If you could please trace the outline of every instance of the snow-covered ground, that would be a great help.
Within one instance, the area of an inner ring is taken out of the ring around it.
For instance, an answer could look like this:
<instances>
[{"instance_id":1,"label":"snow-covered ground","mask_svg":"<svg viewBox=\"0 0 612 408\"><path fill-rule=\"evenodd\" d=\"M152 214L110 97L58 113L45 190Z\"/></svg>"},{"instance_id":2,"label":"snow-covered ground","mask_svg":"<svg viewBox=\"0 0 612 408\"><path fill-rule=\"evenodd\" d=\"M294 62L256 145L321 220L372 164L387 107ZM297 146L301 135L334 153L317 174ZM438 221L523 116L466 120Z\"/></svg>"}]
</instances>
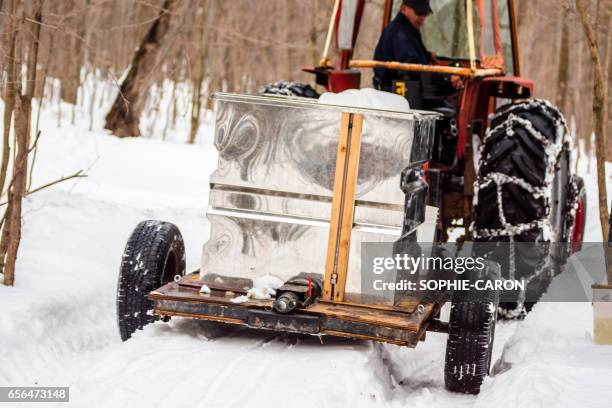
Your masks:
<instances>
[{"instance_id":1,"label":"snow-covered ground","mask_svg":"<svg viewBox=\"0 0 612 408\"><path fill-rule=\"evenodd\" d=\"M592 308L589 303L539 304L523 322L499 323L494 350L495 374L486 380L479 397L450 394L443 388L443 366L446 335L431 333L415 350L366 342L330 339L321 344L319 339L224 327L214 324L181 319L151 325L125 343L120 342L115 319L115 287L122 250L133 227L142 219L161 219L177 223L186 241L188 269L198 268L201 246L207 237L208 224L205 217L208 177L217 160L211 143L210 122L200 132L196 146L176 142L186 133L186 117L168 138L174 142L162 142L158 138L116 139L101 129L107 101L93 115L93 131L88 131L89 117L86 109L75 108L76 125L69 124L71 106L62 106L62 127L57 126L57 105L42 110L41 131L33 187L83 169L89 177L62 183L25 199L25 223L15 288L0 287L0 386L69 386L72 407L257 407L281 405L305 407L610 407L612 399L612 347L595 346L592 341ZM594 163L580 162L580 171L586 178L589 197L588 241L600 241ZM143 130L157 127L146 121Z\"/></svg>"}]
</instances>

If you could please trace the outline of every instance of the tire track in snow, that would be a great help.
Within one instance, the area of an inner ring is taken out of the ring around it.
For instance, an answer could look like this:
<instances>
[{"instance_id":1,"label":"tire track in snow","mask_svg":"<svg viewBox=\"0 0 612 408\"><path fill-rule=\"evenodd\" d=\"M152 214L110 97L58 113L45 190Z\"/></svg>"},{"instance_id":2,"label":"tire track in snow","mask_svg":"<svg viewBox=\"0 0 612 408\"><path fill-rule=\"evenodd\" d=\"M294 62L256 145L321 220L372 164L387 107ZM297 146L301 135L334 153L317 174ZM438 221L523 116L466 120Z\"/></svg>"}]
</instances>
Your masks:
<instances>
[{"instance_id":1,"label":"tire track in snow","mask_svg":"<svg viewBox=\"0 0 612 408\"><path fill-rule=\"evenodd\" d=\"M257 370L249 372L249 381L241 388L240 392L231 402L228 406L248 406L248 397L254 392L255 392L259 385L259 381L263 378L265 373L269 369L271 361L280 358L284 358L278 354L281 354L290 347L286 344L285 347L281 347L279 351L273 354L269 349L262 360L257 362ZM276 349L280 342L276 336L268 342L264 343L260 347L272 346ZM249 354L248 358L260 358L260 353L256 356Z\"/></svg>"},{"instance_id":2,"label":"tire track in snow","mask_svg":"<svg viewBox=\"0 0 612 408\"><path fill-rule=\"evenodd\" d=\"M273 339L278 335L274 334L271 338L261 339L251 346L247 347L243 347L246 349L237 357L233 359L230 364L226 365L224 369L217 375L214 382L208 391L204 399L205 400L211 400L212 398L225 381L227 379L231 376L234 371L238 366L238 365L249 357L251 352L261 347Z\"/></svg>"}]
</instances>

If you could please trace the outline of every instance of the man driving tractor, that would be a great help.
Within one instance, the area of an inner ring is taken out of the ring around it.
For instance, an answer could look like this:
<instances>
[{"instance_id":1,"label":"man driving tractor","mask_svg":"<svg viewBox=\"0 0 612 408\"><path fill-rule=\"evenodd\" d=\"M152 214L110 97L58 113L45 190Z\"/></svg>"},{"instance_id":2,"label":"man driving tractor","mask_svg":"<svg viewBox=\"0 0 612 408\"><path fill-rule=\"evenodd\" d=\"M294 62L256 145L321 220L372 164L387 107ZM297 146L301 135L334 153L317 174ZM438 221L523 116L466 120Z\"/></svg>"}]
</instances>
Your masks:
<instances>
[{"instance_id":1,"label":"man driving tractor","mask_svg":"<svg viewBox=\"0 0 612 408\"><path fill-rule=\"evenodd\" d=\"M435 53L428 51L422 39L420 31L428 16L433 13L429 0L403 0L399 12L383 31L375 50L374 60L381 61L395 61L405 63L411 63L427 65L439 65L440 63ZM376 89L403 94L405 93L405 80L419 81L421 77L418 73L407 74L401 71L384 68L375 68L373 84ZM450 80L453 88L458 89L463 85L458 76L452 76ZM402 85L398 93L398 81Z\"/></svg>"},{"instance_id":2,"label":"man driving tractor","mask_svg":"<svg viewBox=\"0 0 612 408\"><path fill-rule=\"evenodd\" d=\"M404 0L397 15L384 30L375 49L374 59L378 61L393 61L422 64L437 63L435 55L427 50L421 37L420 30L425 21L432 11L428 0ZM392 91L392 81L400 79L399 71L383 68L374 68L374 86L379 90Z\"/></svg>"}]
</instances>

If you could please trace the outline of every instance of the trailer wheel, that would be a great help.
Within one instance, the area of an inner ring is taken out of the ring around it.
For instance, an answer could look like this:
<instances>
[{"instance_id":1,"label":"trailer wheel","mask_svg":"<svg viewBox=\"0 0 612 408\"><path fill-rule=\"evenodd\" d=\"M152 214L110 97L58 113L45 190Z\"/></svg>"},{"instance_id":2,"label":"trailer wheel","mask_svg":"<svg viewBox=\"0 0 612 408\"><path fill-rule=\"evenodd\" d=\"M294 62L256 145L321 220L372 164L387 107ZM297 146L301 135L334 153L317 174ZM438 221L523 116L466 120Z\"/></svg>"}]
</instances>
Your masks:
<instances>
[{"instance_id":1,"label":"trailer wheel","mask_svg":"<svg viewBox=\"0 0 612 408\"><path fill-rule=\"evenodd\" d=\"M121 339L126 342L137 329L141 329L146 325L160 319L153 314L153 302L147 299L147 295L152 291L173 280L176 275L184 276L185 270L185 252L183 239L179 230L174 224L160 221L150 220L139 223L131 235L126 245L121 264L118 281L117 296L117 316Z\"/></svg>"},{"instance_id":2,"label":"trailer wheel","mask_svg":"<svg viewBox=\"0 0 612 408\"><path fill-rule=\"evenodd\" d=\"M281 80L271 84L268 84L262 87L258 93L262 94L292 96L297 97L312 98L317 99L320 95L309 85L298 82Z\"/></svg>"},{"instance_id":3,"label":"trailer wheel","mask_svg":"<svg viewBox=\"0 0 612 408\"><path fill-rule=\"evenodd\" d=\"M478 172L474 190L475 198L471 231L476 242L502 242L499 248L508 254L499 258L504 279L524 279L528 287L514 299L505 299L500 305L500 316L508 318L523 318L547 288L553 276L565 262L568 252L557 243L566 241L569 188L571 177L569 166L569 146L566 122L559 110L544 100L528 100L501 107L494 116L481 148ZM531 247L519 245L527 242L545 244ZM520 243L511 248L510 243Z\"/></svg>"},{"instance_id":4,"label":"trailer wheel","mask_svg":"<svg viewBox=\"0 0 612 408\"><path fill-rule=\"evenodd\" d=\"M449 332L446 349L445 370L445 386L449 391L468 394L478 394L484 378L488 375L491 364L495 327L497 318L498 292L494 290L469 290L453 292L449 324ZM492 262L489 266L489 272L498 277L499 266Z\"/></svg>"}]
</instances>

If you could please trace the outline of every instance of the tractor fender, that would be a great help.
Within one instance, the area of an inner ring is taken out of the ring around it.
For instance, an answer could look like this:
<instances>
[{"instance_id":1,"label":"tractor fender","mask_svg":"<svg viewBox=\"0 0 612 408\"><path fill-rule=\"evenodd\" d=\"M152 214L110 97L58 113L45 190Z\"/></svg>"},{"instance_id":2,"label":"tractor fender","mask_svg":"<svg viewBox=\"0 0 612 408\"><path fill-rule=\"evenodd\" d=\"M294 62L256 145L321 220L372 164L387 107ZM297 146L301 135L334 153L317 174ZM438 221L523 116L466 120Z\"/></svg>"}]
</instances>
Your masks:
<instances>
[{"instance_id":1,"label":"tractor fender","mask_svg":"<svg viewBox=\"0 0 612 408\"><path fill-rule=\"evenodd\" d=\"M487 77L483 78L475 78L468 82L462 96L460 109L458 117L458 158L462 160L466 143L471 135L476 134L482 139L489 124L488 121L489 114L494 113L495 107L493 98L520 99L527 99L532 97L534 92L534 84L532 80L519 77Z\"/></svg>"}]
</instances>

